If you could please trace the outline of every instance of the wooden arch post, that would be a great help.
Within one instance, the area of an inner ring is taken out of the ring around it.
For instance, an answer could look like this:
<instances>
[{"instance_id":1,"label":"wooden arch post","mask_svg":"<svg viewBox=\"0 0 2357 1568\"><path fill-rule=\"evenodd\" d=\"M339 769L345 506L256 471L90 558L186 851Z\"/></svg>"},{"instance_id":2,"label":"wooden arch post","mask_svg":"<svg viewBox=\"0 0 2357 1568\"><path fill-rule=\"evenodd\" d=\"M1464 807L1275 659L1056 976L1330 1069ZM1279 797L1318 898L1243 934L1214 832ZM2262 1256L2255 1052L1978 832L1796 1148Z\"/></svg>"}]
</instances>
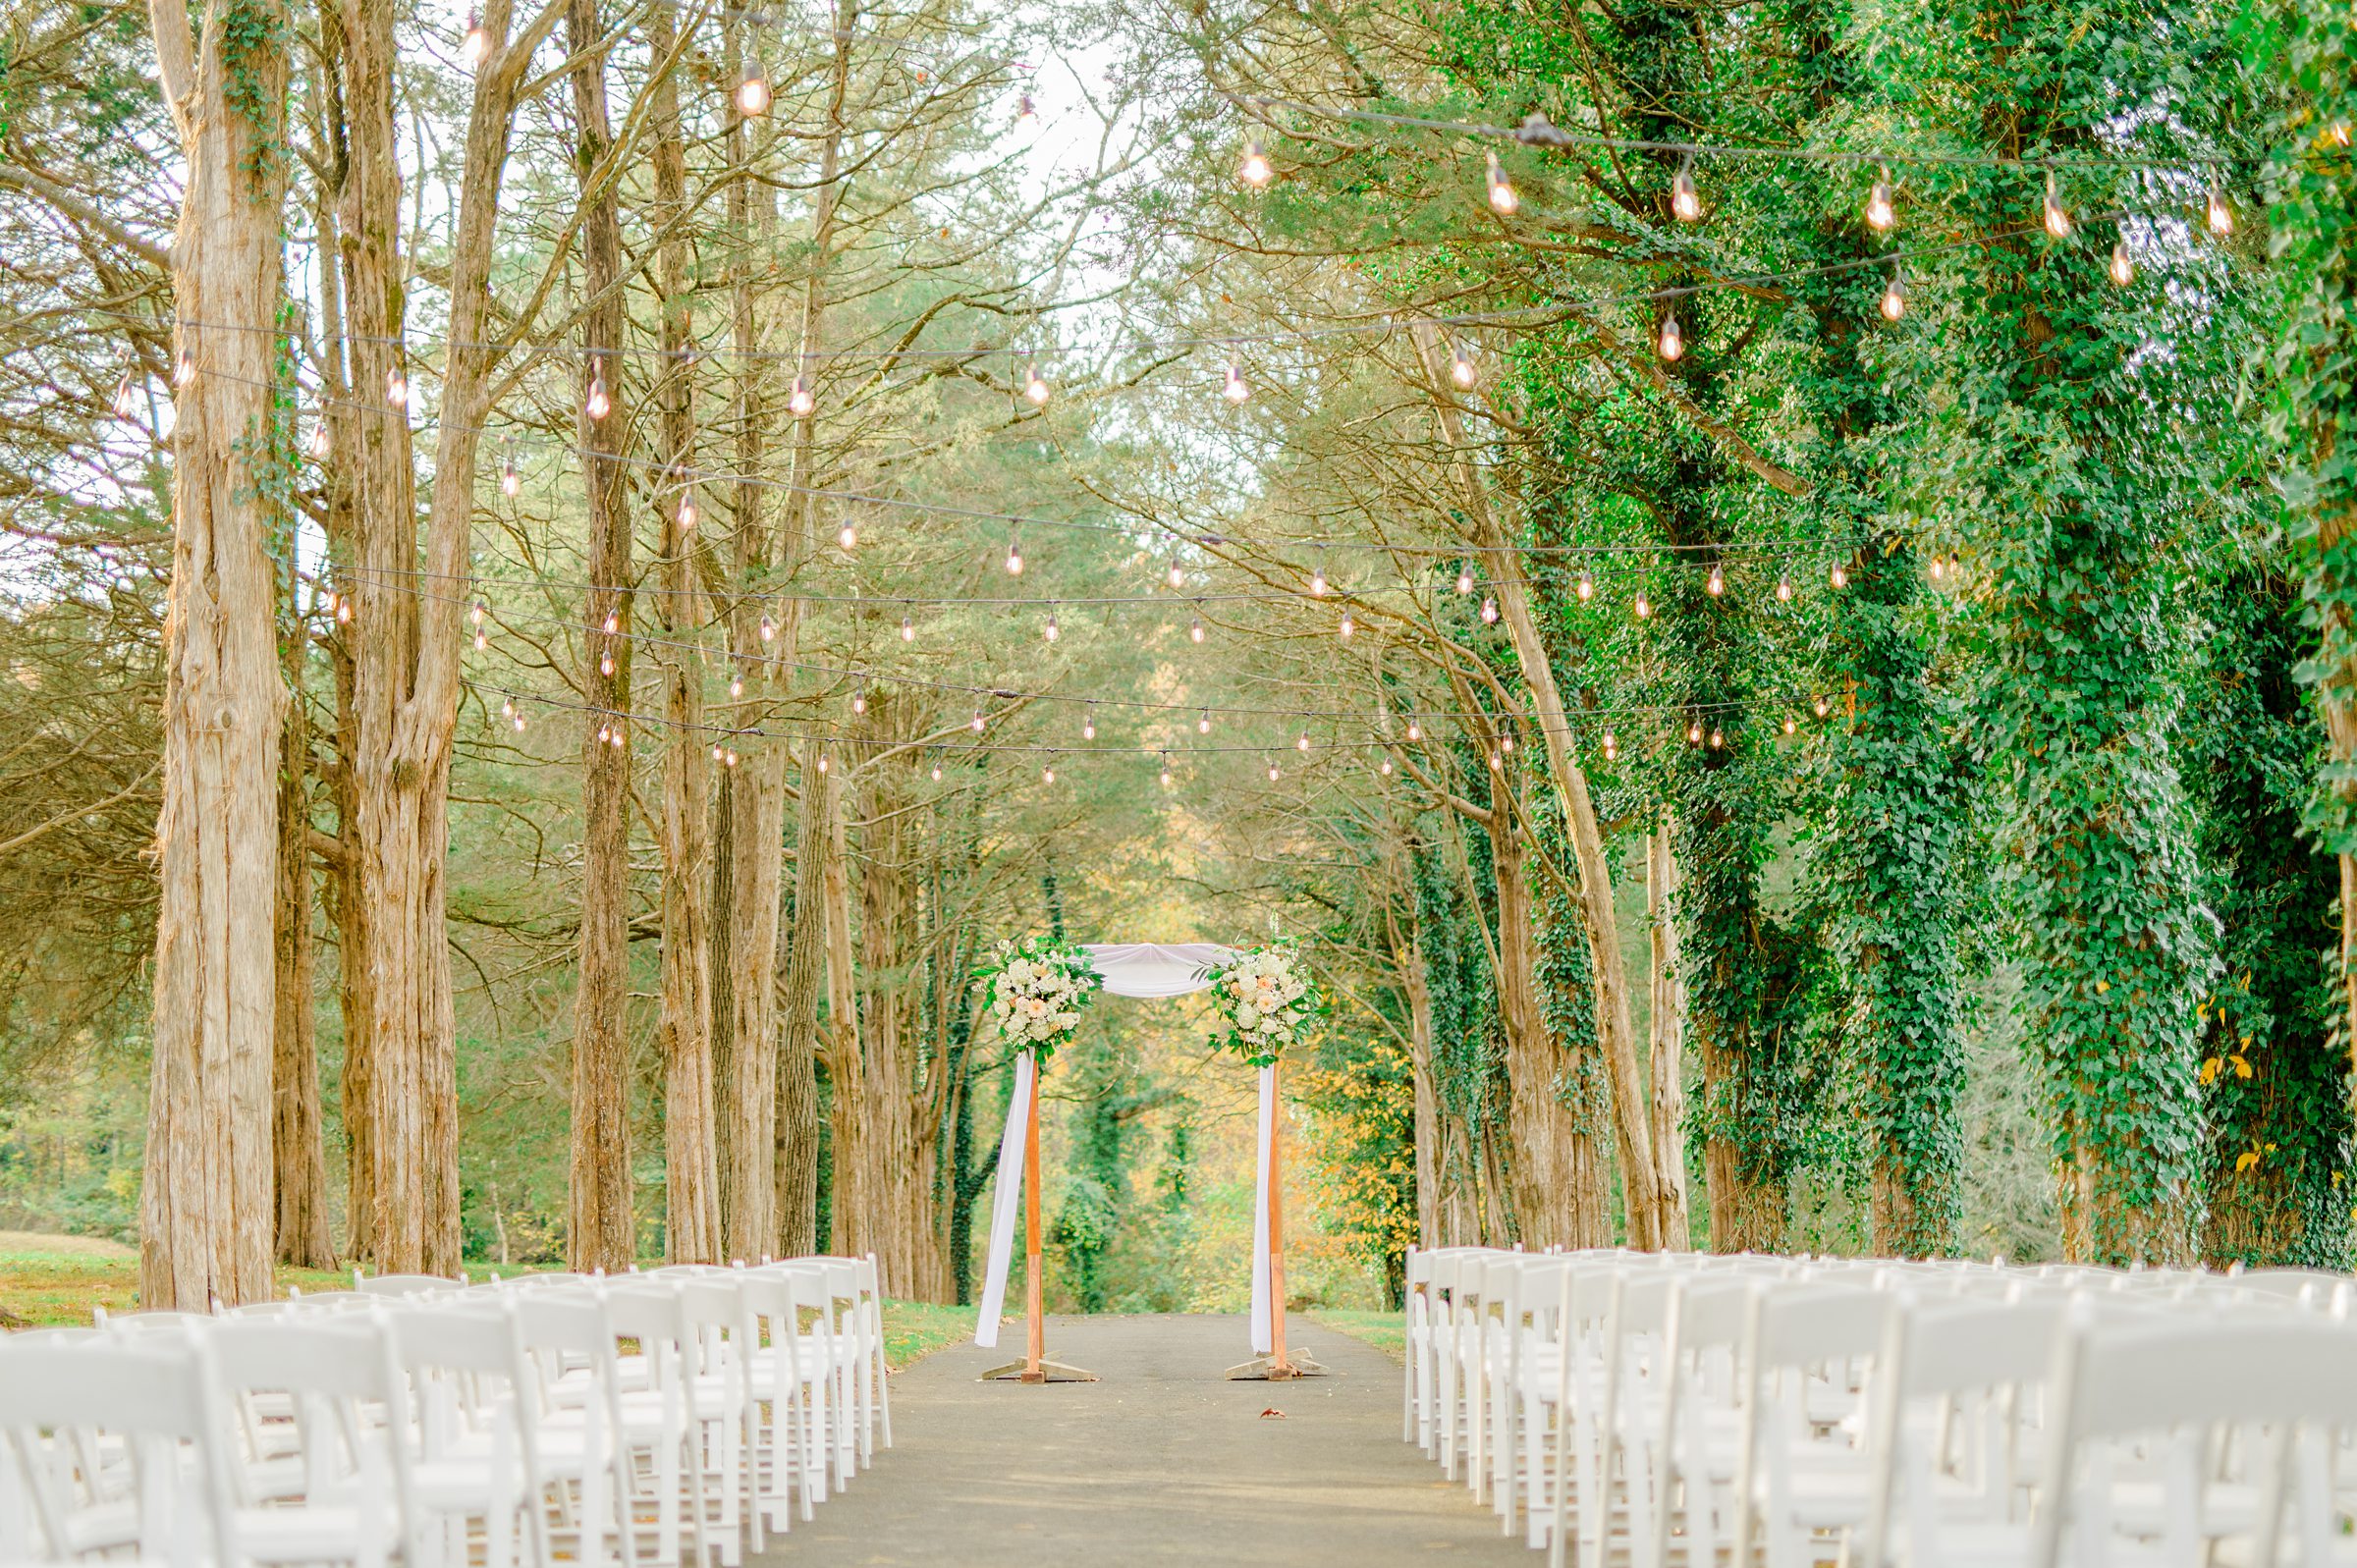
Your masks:
<instances>
[{"instance_id":1,"label":"wooden arch post","mask_svg":"<svg viewBox=\"0 0 2357 1568\"><path fill-rule=\"evenodd\" d=\"M1286 1331L1286 1306L1283 1234L1283 1116L1278 1064L1269 1066L1271 1093L1267 1207L1270 1352L1228 1370L1227 1379L1281 1380L1327 1375L1328 1371L1304 1350L1288 1355Z\"/></svg>"},{"instance_id":2,"label":"wooden arch post","mask_svg":"<svg viewBox=\"0 0 2357 1568\"><path fill-rule=\"evenodd\" d=\"M977 1380L1013 1380L1035 1384L1099 1380L1094 1373L1046 1359L1043 1297L1040 1127L1040 1108L1043 1072L1035 1061L1032 1078L1025 1135L1023 1189L1025 1210L1026 1280L1026 1350L1023 1360L991 1369Z\"/></svg>"}]
</instances>

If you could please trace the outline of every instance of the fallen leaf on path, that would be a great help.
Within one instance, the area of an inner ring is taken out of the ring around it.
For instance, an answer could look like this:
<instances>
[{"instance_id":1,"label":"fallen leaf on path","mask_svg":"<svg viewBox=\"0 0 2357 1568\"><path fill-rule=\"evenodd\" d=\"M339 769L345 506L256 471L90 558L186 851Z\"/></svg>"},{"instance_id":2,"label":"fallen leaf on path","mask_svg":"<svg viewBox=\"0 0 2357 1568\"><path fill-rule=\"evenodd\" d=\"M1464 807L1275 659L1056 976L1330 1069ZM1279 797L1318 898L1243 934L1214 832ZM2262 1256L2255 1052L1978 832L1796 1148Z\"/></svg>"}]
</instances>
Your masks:
<instances>
[{"instance_id":1,"label":"fallen leaf on path","mask_svg":"<svg viewBox=\"0 0 2357 1568\"><path fill-rule=\"evenodd\" d=\"M1274 1407L1267 1407L1260 1414L1261 1419L1287 1419L1284 1411Z\"/></svg>"}]
</instances>

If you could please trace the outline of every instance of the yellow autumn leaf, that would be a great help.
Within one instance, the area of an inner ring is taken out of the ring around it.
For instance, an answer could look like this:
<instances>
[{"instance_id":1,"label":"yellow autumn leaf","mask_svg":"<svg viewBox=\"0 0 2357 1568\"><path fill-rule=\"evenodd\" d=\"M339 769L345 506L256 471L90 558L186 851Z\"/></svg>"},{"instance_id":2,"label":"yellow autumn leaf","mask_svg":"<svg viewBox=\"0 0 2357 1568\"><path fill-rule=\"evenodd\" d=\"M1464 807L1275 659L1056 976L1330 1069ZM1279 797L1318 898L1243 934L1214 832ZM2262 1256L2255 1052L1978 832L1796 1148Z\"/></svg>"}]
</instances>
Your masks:
<instances>
[{"instance_id":1,"label":"yellow autumn leaf","mask_svg":"<svg viewBox=\"0 0 2357 1568\"><path fill-rule=\"evenodd\" d=\"M2100 978L2096 981L2096 989L2099 995L2108 993L2110 988L2108 981Z\"/></svg>"},{"instance_id":2,"label":"yellow autumn leaf","mask_svg":"<svg viewBox=\"0 0 2357 1568\"><path fill-rule=\"evenodd\" d=\"M2220 1058L2213 1056L2202 1062L2200 1070L2200 1082L2206 1085L2216 1080L2220 1067Z\"/></svg>"},{"instance_id":3,"label":"yellow autumn leaf","mask_svg":"<svg viewBox=\"0 0 2357 1568\"><path fill-rule=\"evenodd\" d=\"M2236 1076L2247 1080L2253 1076L2253 1069L2248 1059L2237 1054L2232 1059Z\"/></svg>"},{"instance_id":4,"label":"yellow autumn leaf","mask_svg":"<svg viewBox=\"0 0 2357 1568\"><path fill-rule=\"evenodd\" d=\"M2260 1162L2261 1156L2257 1151L2247 1151L2237 1156L2235 1169L2237 1173L2248 1171Z\"/></svg>"}]
</instances>

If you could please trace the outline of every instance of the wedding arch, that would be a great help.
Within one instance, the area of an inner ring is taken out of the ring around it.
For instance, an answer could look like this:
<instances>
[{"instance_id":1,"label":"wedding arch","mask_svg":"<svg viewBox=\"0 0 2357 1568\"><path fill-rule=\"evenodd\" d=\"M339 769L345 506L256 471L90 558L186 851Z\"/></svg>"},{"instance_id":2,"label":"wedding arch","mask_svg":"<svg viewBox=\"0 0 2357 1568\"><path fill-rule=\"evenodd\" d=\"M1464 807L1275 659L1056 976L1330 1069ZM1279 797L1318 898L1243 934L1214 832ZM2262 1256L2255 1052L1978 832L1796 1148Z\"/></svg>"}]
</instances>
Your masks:
<instances>
[{"instance_id":1,"label":"wedding arch","mask_svg":"<svg viewBox=\"0 0 2357 1568\"><path fill-rule=\"evenodd\" d=\"M1327 1005L1295 945L1284 941L1247 948L1209 944L1060 944L1036 937L1001 945L993 961L976 972L992 986L989 1013L1001 1040L1017 1049L1013 1089L1000 1146L985 1287L980 1298L974 1343L996 1346L1010 1268L1018 1192L1025 1220L1027 1339L1024 1358L983 1375L1033 1383L1095 1379L1092 1374L1046 1359L1042 1295L1038 1082L1040 1068L1079 1023L1081 1010L1097 993L1162 1000L1210 990L1224 1031L1218 1043L1258 1069L1257 1163L1250 1323L1254 1360L1230 1370L1229 1377L1281 1379L1320 1374L1323 1370L1303 1354L1288 1352L1285 1333L1280 1120L1277 1113L1278 1065L1285 1049L1302 1038Z\"/></svg>"}]
</instances>

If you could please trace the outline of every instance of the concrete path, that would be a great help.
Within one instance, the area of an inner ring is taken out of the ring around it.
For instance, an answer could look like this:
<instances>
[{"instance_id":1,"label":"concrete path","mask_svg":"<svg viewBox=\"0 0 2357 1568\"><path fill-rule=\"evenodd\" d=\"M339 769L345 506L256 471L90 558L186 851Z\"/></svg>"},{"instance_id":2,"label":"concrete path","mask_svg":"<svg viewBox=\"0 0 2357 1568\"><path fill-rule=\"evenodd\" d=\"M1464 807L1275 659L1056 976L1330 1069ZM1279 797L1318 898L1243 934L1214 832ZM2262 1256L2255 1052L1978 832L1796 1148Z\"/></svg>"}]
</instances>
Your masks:
<instances>
[{"instance_id":1,"label":"concrete path","mask_svg":"<svg viewBox=\"0 0 2357 1568\"><path fill-rule=\"evenodd\" d=\"M1296 1320L1290 1335L1339 1375L1289 1383L1224 1382L1223 1369L1249 1357L1241 1317L1140 1316L1050 1319L1049 1356L1098 1372L1103 1382L1036 1387L975 1381L981 1370L1020 1355L1020 1324L1011 1323L995 1353L967 1345L934 1354L892 1379L896 1446L771 1548L767 1564L809 1566L923 1564L933 1568L1124 1568L1133 1564L1370 1568L1428 1560L1531 1567L1545 1558L1501 1536L1498 1518L1400 1439L1400 1371L1386 1356L1358 1342Z\"/></svg>"}]
</instances>

